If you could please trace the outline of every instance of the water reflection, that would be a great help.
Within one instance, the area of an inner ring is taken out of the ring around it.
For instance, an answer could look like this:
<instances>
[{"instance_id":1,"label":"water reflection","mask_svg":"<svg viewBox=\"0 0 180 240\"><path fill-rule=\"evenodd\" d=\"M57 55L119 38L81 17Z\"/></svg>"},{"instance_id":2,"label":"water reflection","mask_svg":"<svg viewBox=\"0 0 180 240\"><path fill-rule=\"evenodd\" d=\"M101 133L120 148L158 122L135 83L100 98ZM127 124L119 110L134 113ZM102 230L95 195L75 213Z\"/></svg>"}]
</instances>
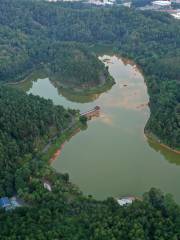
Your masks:
<instances>
[{"instance_id":1,"label":"water reflection","mask_svg":"<svg viewBox=\"0 0 180 240\"><path fill-rule=\"evenodd\" d=\"M180 166L180 155L175 153L176 152L171 151L168 149L167 149L156 142L150 139L147 139L147 141L150 147L154 149L157 152L161 153L168 162L173 164L178 165Z\"/></svg>"},{"instance_id":2,"label":"water reflection","mask_svg":"<svg viewBox=\"0 0 180 240\"><path fill-rule=\"evenodd\" d=\"M34 81L25 85L24 89L30 93L52 99L55 104L60 104L67 108L76 108L82 111L86 111L97 105L101 107L101 112L100 117L96 118L89 122L87 131L81 131L67 143L64 147L60 157L57 161L53 162L53 166L60 172L68 172L73 182L79 186L82 191L88 194L92 194L96 197L101 199L108 196L114 196L128 194L138 195L150 189L152 186L160 188L164 191L172 193L180 203L179 179L180 177L180 168L176 166L180 164L180 156L162 147L157 143L147 140L144 136L144 127L149 117L148 98L146 86L142 74L137 70L136 66L128 61L122 60L114 56L105 56L101 58L109 67L109 71L116 81L116 84L108 92L101 94L94 94L86 96L79 96L57 86L56 82L47 78Z\"/></svg>"},{"instance_id":3,"label":"water reflection","mask_svg":"<svg viewBox=\"0 0 180 240\"><path fill-rule=\"evenodd\" d=\"M105 90L101 93L96 94L88 93L84 94L81 92L76 91L76 92L71 89L65 88L61 86L59 86L58 81L58 80L51 79L46 77L42 78L42 73L41 76L36 74L36 78L29 78L28 80L24 81L19 84L13 85L11 86L18 88L18 89L26 92L30 92L30 91L36 83L40 85L41 85L40 81L44 81L44 82L48 80L50 86L52 86L57 89L58 94L59 96L63 96L66 99L71 102L80 103L89 103L94 101L98 99L101 94L111 89L112 86L107 86L106 90ZM45 90L48 91L48 89Z\"/></svg>"},{"instance_id":4,"label":"water reflection","mask_svg":"<svg viewBox=\"0 0 180 240\"><path fill-rule=\"evenodd\" d=\"M100 122L108 126L116 127L114 115L109 111L105 110L116 108L130 110L138 110L142 112L148 120L149 115L148 100L145 95L146 95L146 85L139 82L139 73L137 68L135 64L130 60L123 58L122 59L115 56L105 55L98 58L103 61L106 66L111 66L110 71L115 71L117 62L121 61L125 66L130 67L131 71L128 71L128 80L126 75L121 71L121 82L112 87L115 89L114 94L93 94L79 95L71 90L58 86L57 80L52 80L46 77L47 73L42 70L37 72L32 75L25 81L16 85L12 85L17 88L26 92L41 95L45 98L47 96L53 100L59 97L64 97L71 106L71 102L78 103L74 106L80 109L82 105L78 105L79 102L80 104L87 103L92 103L96 104L101 105L102 109L100 116L101 117L93 119L94 120ZM173 164L180 165L180 156L177 154L162 146L158 143L150 139L145 140L151 148L158 153L160 153L168 162ZM44 95L39 92L40 89L43 90L43 88L47 91ZM47 94L53 87L55 91L50 95ZM130 133L131 129L126 129L126 132ZM60 104L64 104L64 102L56 101ZM37 85L37 91L35 91L35 85ZM116 80L120 77L115 75ZM133 81L129 81L132 77ZM88 104L87 108L90 106ZM43 82L45 85L43 86ZM65 106L66 108L66 101Z\"/></svg>"},{"instance_id":5,"label":"water reflection","mask_svg":"<svg viewBox=\"0 0 180 240\"><path fill-rule=\"evenodd\" d=\"M89 94L85 95L81 94L78 94L78 92L73 92L73 90L70 90L66 88L60 87L57 82L58 81L50 80L54 87L57 88L58 92L58 94L63 96L64 97L68 100L72 102L81 103L86 103L94 101L101 95L99 94Z\"/></svg>"}]
</instances>

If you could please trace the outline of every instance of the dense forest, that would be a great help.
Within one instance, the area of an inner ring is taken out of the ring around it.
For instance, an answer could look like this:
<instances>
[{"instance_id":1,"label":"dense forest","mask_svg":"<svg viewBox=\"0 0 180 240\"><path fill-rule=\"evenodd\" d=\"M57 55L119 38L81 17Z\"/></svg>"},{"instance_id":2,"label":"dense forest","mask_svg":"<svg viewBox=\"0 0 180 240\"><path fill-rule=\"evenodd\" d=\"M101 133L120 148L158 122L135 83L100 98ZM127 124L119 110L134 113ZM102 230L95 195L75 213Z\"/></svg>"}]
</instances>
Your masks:
<instances>
[{"instance_id":1,"label":"dense forest","mask_svg":"<svg viewBox=\"0 0 180 240\"><path fill-rule=\"evenodd\" d=\"M25 200L25 206L17 208L13 211L4 212L3 210L0 210L0 239L5 240L22 240L26 239L31 240L53 240L57 239L72 240L160 240L180 240L180 207L176 205L170 195L164 196L159 190L153 189L144 195L143 199L135 201L132 205L120 207L114 198L109 198L104 201L96 201L91 196L87 197L83 196L76 187L69 182L67 174L62 175L54 173L52 169L47 166L38 158L36 161L32 160L27 164L20 168L16 180L18 188L18 195ZM48 181L53 191L49 191L43 187L43 181Z\"/></svg>"},{"instance_id":2,"label":"dense forest","mask_svg":"<svg viewBox=\"0 0 180 240\"><path fill-rule=\"evenodd\" d=\"M174 20L165 14L158 14L150 12L138 12L134 10L123 8L98 8L80 4L51 4L46 2L18 0L14 1L7 0L0 3L0 80L2 84L21 80L35 69L44 67L52 77L60 76L60 82L76 87L80 86L89 87L103 82L108 79L108 71L96 58L90 47L96 43L111 44L117 52L136 61L142 69L145 75L150 96L151 117L146 128L157 135L170 145L178 148L180 141L180 76L179 71L180 49L180 25ZM68 174L60 174L55 172L45 160L44 148L49 144L49 139L60 136L78 120L78 112L70 109L66 110L60 106L55 106L51 100L46 100L37 96L29 95L5 86L0 86L0 196L10 196L16 195L22 200L22 207L6 212L0 208L0 239L5 240L54 240L59 239L70 240L180 240L180 208L169 195L163 195L158 189L152 189L140 200L136 200L132 205L120 207L114 198L109 198L103 201L94 200L92 196L84 196L77 187L70 183ZM44 187L44 182L48 182L51 187L51 191ZM84 123L87 119L81 119Z\"/></svg>"},{"instance_id":3,"label":"dense forest","mask_svg":"<svg viewBox=\"0 0 180 240\"><path fill-rule=\"evenodd\" d=\"M1 169L0 180L0 196L8 196L17 195L22 201L22 206L10 211L6 211L0 207L0 239L5 240L22 240L26 239L31 240L53 240L57 239L72 240L148 240L176 240L180 239L180 208L172 199L170 195L164 196L159 190L153 189L146 193L141 200L137 200L131 205L122 207L112 198L102 201L94 200L92 196L84 196L77 187L70 183L68 174L63 174L57 173L48 164L44 159L44 154L41 148L54 134L62 134L64 130L68 128L73 119L78 114L73 110L66 110L62 107L58 106L54 106L51 100L46 100L37 96L27 95L15 89L1 86L0 91L0 165ZM44 187L44 182L47 182L51 187L51 191Z\"/></svg>"},{"instance_id":4,"label":"dense forest","mask_svg":"<svg viewBox=\"0 0 180 240\"><path fill-rule=\"evenodd\" d=\"M15 180L18 174L20 174L19 169L22 165L29 161L38 154L49 140L57 135L61 135L64 129L67 129L76 116L76 111L72 110L66 110L60 106L54 106L51 100L46 100L37 96L27 95L14 89L1 86L0 89L0 169L1 167L0 176L0 196L6 195L11 196L15 190Z\"/></svg>"},{"instance_id":5,"label":"dense forest","mask_svg":"<svg viewBox=\"0 0 180 240\"><path fill-rule=\"evenodd\" d=\"M87 90L93 87L103 86L110 82L112 87L114 81L109 75L108 70L100 60L86 48L81 45L75 44L69 43L71 44L63 43L59 44L52 44L48 49L48 55L47 59L49 64L46 64L46 68L48 69L48 74L51 78L53 80L60 86L71 88L78 88L81 90Z\"/></svg>"},{"instance_id":6,"label":"dense forest","mask_svg":"<svg viewBox=\"0 0 180 240\"><path fill-rule=\"evenodd\" d=\"M99 8L81 4L55 3L57 4L38 1L13 1L6 0L1 3L0 12L0 79L2 82L9 81L16 81L22 79L31 71L36 67L48 63L49 68L63 76L62 79L72 81L78 85L80 81L83 86L91 86L90 81L92 84L101 82L102 76L107 74L106 70L102 66L89 51L87 46L97 43L110 44L123 56L133 59L141 68L145 76L150 97L150 103L151 115L146 127L146 134L152 133L165 143L172 147L179 149L180 145L180 71L179 67L180 57L180 23L165 13L158 13L147 11L139 11L122 7L109 7ZM63 52L59 46L65 42L68 44L75 42L84 46L85 50L73 46L70 48L75 48L70 55L73 56L70 66L66 64L69 60L69 53L64 44ZM73 64L77 51L83 67L79 67L77 63L79 59ZM89 67L87 61L88 57L90 61Z\"/></svg>"},{"instance_id":7,"label":"dense forest","mask_svg":"<svg viewBox=\"0 0 180 240\"><path fill-rule=\"evenodd\" d=\"M107 82L114 83L108 72L108 70L101 61L97 58L95 54L91 53L87 48L82 45L73 43L51 43L45 41L42 46L37 46L34 48L35 52L30 52L32 54L26 63L21 65L21 62L18 65L18 70L14 65L14 59L12 63L9 62L8 69L6 63L2 57L1 72L1 77L0 81L11 82L22 80L27 76L32 73L36 70L44 71L47 75L58 82L60 86L69 87L69 88L74 87L78 88L80 90L86 89L86 90L96 86L97 87L104 86ZM20 61L23 61L21 57ZM17 62L19 59L17 57Z\"/></svg>"}]
</instances>

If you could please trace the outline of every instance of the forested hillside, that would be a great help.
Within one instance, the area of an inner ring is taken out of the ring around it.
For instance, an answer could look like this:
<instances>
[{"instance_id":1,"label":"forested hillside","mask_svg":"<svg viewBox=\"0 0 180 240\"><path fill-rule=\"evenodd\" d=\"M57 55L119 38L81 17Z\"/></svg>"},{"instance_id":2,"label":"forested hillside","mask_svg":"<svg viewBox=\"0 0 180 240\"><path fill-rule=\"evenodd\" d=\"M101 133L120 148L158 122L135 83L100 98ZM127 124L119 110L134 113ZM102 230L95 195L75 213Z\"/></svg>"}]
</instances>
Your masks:
<instances>
[{"instance_id":1,"label":"forested hillside","mask_svg":"<svg viewBox=\"0 0 180 240\"><path fill-rule=\"evenodd\" d=\"M105 201L100 202L95 200L90 197L84 197L73 185L68 182L67 176L57 176L50 171L47 167L37 171L37 164L30 164L31 167L25 176L31 176L31 180L24 190L19 191L20 196L23 196L28 206L20 208L10 212L6 212L0 211L0 239L5 240L22 240L26 239L31 240L53 240L57 239L72 240L151 240L171 240L178 240L180 237L180 207L176 205L170 196L165 196L157 190L153 189L147 194L144 195L143 201L136 201L130 206L120 207L114 199L110 198ZM48 179L52 187L52 191L43 188L43 179ZM22 180L27 180L21 173L19 181L22 185Z\"/></svg>"},{"instance_id":2,"label":"forested hillside","mask_svg":"<svg viewBox=\"0 0 180 240\"><path fill-rule=\"evenodd\" d=\"M0 80L4 82L20 80L36 67L48 63L49 68L62 74L62 78L78 84L83 81L83 86L90 85L91 80L98 83L97 76L102 76L105 71L97 60L95 61L93 56L85 59L91 58L92 62L88 67L87 61L80 61L83 67L79 67L72 59L71 64L67 66L69 52L64 45L63 51L59 50L58 44L62 44L62 42L76 42L89 44L96 43L108 43L113 44L114 48L122 55L133 59L143 70L147 84L150 97L150 102L151 116L146 127L146 132L154 134L165 143L175 148L180 148L180 71L179 67L180 57L180 23L165 13L145 12L141 12L134 10L121 7L102 8L90 7L80 4L53 4L45 2L27 1L14 1L6 0L1 3L0 12ZM79 80L77 80L77 71L79 74ZM73 75L76 81L72 80ZM94 65L96 70L93 72ZM98 72L99 67L102 69ZM72 54L69 56L76 56ZM51 54L57 52L57 54Z\"/></svg>"},{"instance_id":3,"label":"forested hillside","mask_svg":"<svg viewBox=\"0 0 180 240\"><path fill-rule=\"evenodd\" d=\"M108 70L100 60L93 54L88 51L85 47L78 44L66 43L62 44L53 44L48 47L48 65L45 67L49 69L49 74L60 86L64 86L70 88L78 88L82 90L84 89L87 90L93 87L103 86L108 82L112 84L114 83L113 79L109 76Z\"/></svg>"},{"instance_id":4,"label":"forested hillside","mask_svg":"<svg viewBox=\"0 0 180 240\"><path fill-rule=\"evenodd\" d=\"M165 14L146 12L138 12L124 8L93 8L80 4L53 4L39 1L23 0L8 0L0 2L0 80L2 84L21 80L30 73L38 68L45 68L52 78L60 77L60 83L67 84L74 87L90 87L108 80L107 69L97 60L94 54L90 52L91 46L97 43L111 44L117 52L136 61L142 69L145 75L150 96L151 117L146 128L148 132L152 132L169 145L178 148L180 143L180 73L179 67L180 57L180 24ZM92 196L85 197L69 180L68 174L60 174L55 172L45 160L43 150L50 139L57 135L62 136L64 131L70 127L76 121L77 111L67 110L60 106L55 106L51 100L46 100L37 96L27 95L10 87L0 86L0 196L11 196L16 195L23 200L23 205L15 210L6 212L0 207L0 240L57 240L61 239L66 240L180 240L180 207L174 202L170 196L164 196L160 191L153 189L144 195L143 199L136 201L130 206L120 207L113 198L102 201L94 200ZM51 186L51 191L44 187L45 181Z\"/></svg>"},{"instance_id":5,"label":"forested hillside","mask_svg":"<svg viewBox=\"0 0 180 240\"><path fill-rule=\"evenodd\" d=\"M51 100L46 100L37 96L29 95L29 96L23 93L13 89L0 86L0 170L0 195L12 195L15 190L15 179L20 167L25 163L31 160L45 145L53 137L57 135L60 136L63 130L67 128L71 123L72 119L75 117L76 111L70 110L66 110L60 106L54 106Z\"/></svg>"},{"instance_id":6,"label":"forested hillside","mask_svg":"<svg viewBox=\"0 0 180 240\"><path fill-rule=\"evenodd\" d=\"M17 195L22 201L22 206L10 211L6 211L0 207L0 240L22 240L26 239L31 240L53 240L57 239L72 240L148 240L162 239L165 240L179 240L180 236L180 207L174 202L170 196L164 196L160 191L153 189L144 195L143 199L136 201L130 206L120 207L114 198L110 198L104 201L100 201L94 200L92 196L85 197L69 180L68 174L58 174L44 159L44 155L41 150L48 140L57 134L61 136L64 130L70 126L77 112L73 110L66 110L60 106L54 106L51 100L46 100L37 96L22 94L24 93L8 87L0 86L0 166L1 170L0 175L0 196L10 196ZM44 187L44 182L48 182L51 187L51 191Z\"/></svg>"}]
</instances>

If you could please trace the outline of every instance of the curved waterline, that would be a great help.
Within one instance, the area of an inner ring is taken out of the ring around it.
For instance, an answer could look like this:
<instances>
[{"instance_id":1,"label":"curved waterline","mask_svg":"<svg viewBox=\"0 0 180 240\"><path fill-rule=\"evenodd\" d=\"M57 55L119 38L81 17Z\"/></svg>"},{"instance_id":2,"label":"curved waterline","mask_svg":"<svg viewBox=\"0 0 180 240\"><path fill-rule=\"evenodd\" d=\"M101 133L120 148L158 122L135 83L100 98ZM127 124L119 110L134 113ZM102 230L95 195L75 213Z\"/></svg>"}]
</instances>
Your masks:
<instances>
[{"instance_id":1,"label":"curved waterline","mask_svg":"<svg viewBox=\"0 0 180 240\"><path fill-rule=\"evenodd\" d=\"M167 150L163 151L157 143L150 143L144 135L144 128L149 116L149 110L147 103L149 100L145 83L142 75L135 66L128 62L125 63L120 59L114 56L103 56L103 59L109 59L108 65L110 73L115 78L116 84L107 92L99 95L95 98L86 103L73 101L69 100L67 94L64 98L59 91L54 87L48 78L34 82L31 88L28 92L52 99L55 104L60 104L66 107L77 108L83 111L93 107L96 105L101 105L102 113L100 117L90 122L87 130L79 133L68 142L64 147L60 157L57 161L53 162L53 166L60 172L68 172L72 182L76 183L85 194L93 194L97 199L102 199L108 196L127 195L139 195L153 187L161 188L164 192L169 192L175 195L176 200L180 202L180 192L178 184L180 176L180 169L178 165L178 159L177 155Z\"/></svg>"}]
</instances>

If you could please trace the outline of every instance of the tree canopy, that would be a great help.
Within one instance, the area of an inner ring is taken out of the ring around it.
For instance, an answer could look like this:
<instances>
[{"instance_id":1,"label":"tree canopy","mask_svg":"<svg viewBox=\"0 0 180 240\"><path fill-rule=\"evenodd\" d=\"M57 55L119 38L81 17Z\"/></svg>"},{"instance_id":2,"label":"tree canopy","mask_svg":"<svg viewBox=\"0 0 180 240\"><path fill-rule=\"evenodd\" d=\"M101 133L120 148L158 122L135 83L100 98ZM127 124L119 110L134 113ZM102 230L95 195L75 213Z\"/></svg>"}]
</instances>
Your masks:
<instances>
[{"instance_id":1,"label":"tree canopy","mask_svg":"<svg viewBox=\"0 0 180 240\"><path fill-rule=\"evenodd\" d=\"M98 43L110 44L123 56L133 59L141 68L144 74L150 97L150 105L151 115L146 128L146 133L153 133L163 142L174 148L180 149L180 119L179 115L180 89L180 71L179 67L180 57L180 26L178 21L174 19L169 15L164 13L147 11L139 11L122 7L93 7L84 4L62 3L50 3L42 1L27 1L23 0L13 1L8 0L1 3L0 14L0 81L16 81L22 79L30 73L35 68L46 65L52 74L59 75L61 81L70 82L77 86L83 86L87 87L101 82L107 72L87 47L82 48L82 44L88 46ZM72 45L73 41L77 43Z\"/></svg>"},{"instance_id":2,"label":"tree canopy","mask_svg":"<svg viewBox=\"0 0 180 240\"><path fill-rule=\"evenodd\" d=\"M89 46L96 43L112 44L118 53L134 60L143 69L150 96L150 102L151 116L146 127L146 131L151 131L166 143L171 146L179 148L180 140L180 78L179 70L180 54L180 24L165 13L141 12L120 7L104 8L89 7L89 5L60 3L55 4L39 1L7 0L0 3L0 79L1 83L21 80L36 68L44 66L53 75L61 75L61 81L76 86L92 86L108 76L107 70L97 59ZM35 240L53 240L57 239L74 240L180 240L180 208L169 195L163 195L159 190L151 189L141 200L137 200L130 206L120 207L114 198L109 198L103 201L94 200L92 196L85 197L69 180L68 174L57 174L44 159L42 151L51 138L62 135L64 131L76 121L77 111L66 109L60 106L55 106L51 100L46 100L37 96L27 95L9 87L0 86L0 195L11 196L15 194L24 200L24 206L8 212L0 208L0 239L5 240ZM44 186L45 180L51 185L52 191L47 190ZM85 123L85 118L80 120Z\"/></svg>"},{"instance_id":3,"label":"tree canopy","mask_svg":"<svg viewBox=\"0 0 180 240\"><path fill-rule=\"evenodd\" d=\"M49 139L61 134L71 123L72 119L75 117L76 111L72 110L66 110L61 106L54 106L51 100L46 100L37 96L27 95L17 90L1 86L0 89L0 166L1 170L0 175L0 195L2 196L6 194L11 196L15 190L15 179L16 173L23 164L29 161L48 143ZM30 173L27 168L28 175L25 174L27 179Z\"/></svg>"}]
</instances>

